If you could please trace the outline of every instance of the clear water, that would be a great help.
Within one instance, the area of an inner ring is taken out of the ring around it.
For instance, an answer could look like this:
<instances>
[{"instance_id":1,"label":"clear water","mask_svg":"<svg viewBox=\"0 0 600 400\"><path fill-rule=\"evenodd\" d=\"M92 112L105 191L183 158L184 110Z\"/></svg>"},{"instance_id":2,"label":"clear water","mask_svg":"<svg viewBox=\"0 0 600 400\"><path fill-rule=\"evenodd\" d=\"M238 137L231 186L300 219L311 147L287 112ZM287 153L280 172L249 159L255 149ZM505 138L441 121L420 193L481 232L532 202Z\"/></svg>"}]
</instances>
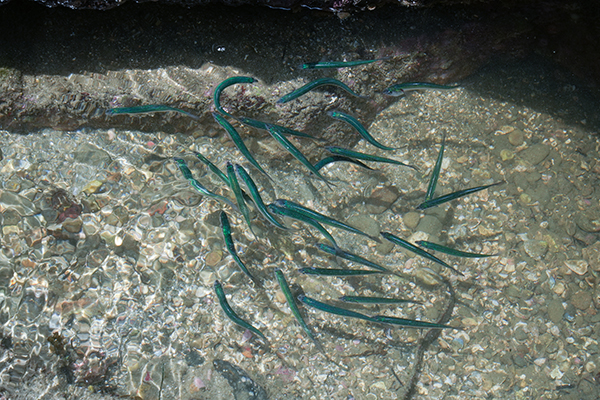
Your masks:
<instances>
[{"instance_id":1,"label":"clear water","mask_svg":"<svg viewBox=\"0 0 600 400\"><path fill-rule=\"evenodd\" d=\"M0 209L2 217L0 272L0 314L1 330L0 393L7 398L109 398L115 395L146 399L331 398L335 399L598 398L598 326L600 251L599 154L594 92L550 61L531 56L522 61L489 66L463 80L460 88L450 91L422 91L386 104L368 123L369 132L381 142L401 149L390 153L374 148L341 123L325 118L314 118L309 132L358 151L394 158L419 168L370 163L375 172L339 162L322 170L335 186L328 188L263 133L242 129L247 146L274 179L270 181L252 168L215 124L207 119L185 134L149 128L153 123L192 126L183 116L160 114L116 120L114 128L85 128L67 131L47 128L24 135L6 129L0 133ZM289 220L290 232L275 229L254 211L255 238L238 212L193 190L171 157L184 157L196 179L215 192L234 199L221 182L191 152L198 150L224 171L226 160L245 165L268 202L284 197L351 224L375 236L385 230L409 241L432 240L460 250L498 255L477 260L436 254L462 273L462 277L381 239L381 243L330 228L339 246L402 274L348 278L308 276L297 271L305 266L365 268L319 252L314 244L326 241L317 230ZM382 314L432 322L440 321L464 330L444 329L435 337L426 330L394 328L302 308L325 354L320 352L295 321L273 274L276 267L282 270L295 291L369 315ZM312 113L319 107L343 105L351 113L373 104L351 103L339 92L320 91L283 110L270 104L252 109L252 117ZM414 209L422 200L444 136L446 147L436 195L501 181L506 183L422 212ZM271 77L244 92L238 87L223 99L227 107L239 106L232 94L281 93L299 85L298 75L270 64L262 73ZM216 279L222 282L231 308L268 337L268 345L232 323L223 313L212 287ZM241 259L265 288L257 288L239 269L224 246L219 220L221 209L230 216L235 244ZM351 306L336 302L341 295L401 296L422 303L391 306ZM345 81L362 82L390 67L385 63L330 74ZM187 67L214 87L229 68L213 63L218 72L207 76L205 67ZM301 139L293 142L314 162L324 155L318 144ZM353 32L352 40L369 42L376 35ZM126 65L126 74L144 76L135 65ZM236 73L245 75L261 68L250 65ZM291 62L307 55L295 47ZM141 126L144 130L125 129L127 124ZM422 356L422 371L413 373ZM238 65L232 53L229 65ZM452 288L452 296L440 274Z\"/></svg>"}]
</instances>

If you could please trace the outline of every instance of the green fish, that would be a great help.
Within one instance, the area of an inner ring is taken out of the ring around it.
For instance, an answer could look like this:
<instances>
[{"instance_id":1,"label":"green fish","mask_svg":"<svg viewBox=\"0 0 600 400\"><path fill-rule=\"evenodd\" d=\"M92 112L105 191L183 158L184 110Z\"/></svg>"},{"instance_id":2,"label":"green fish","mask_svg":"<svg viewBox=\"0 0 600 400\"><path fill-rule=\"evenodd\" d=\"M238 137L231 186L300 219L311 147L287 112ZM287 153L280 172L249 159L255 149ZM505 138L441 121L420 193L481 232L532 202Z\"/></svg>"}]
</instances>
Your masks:
<instances>
[{"instance_id":1,"label":"green fish","mask_svg":"<svg viewBox=\"0 0 600 400\"><path fill-rule=\"evenodd\" d=\"M325 182L329 186L334 185L325 178L320 173L306 158L276 127L271 125L267 130L281 145L283 147L293 156L299 161L308 169L319 178Z\"/></svg>"},{"instance_id":2,"label":"green fish","mask_svg":"<svg viewBox=\"0 0 600 400\"><path fill-rule=\"evenodd\" d=\"M384 57L379 59L367 60L345 61L328 61L309 63L305 63L301 65L301 69L321 69L340 68L344 68L358 66L372 63L389 59L391 57Z\"/></svg>"},{"instance_id":3,"label":"green fish","mask_svg":"<svg viewBox=\"0 0 600 400\"><path fill-rule=\"evenodd\" d=\"M272 181L273 180L264 170L254 158L248 149L245 145L240 135L231 124L220 115L213 112L212 114L215 120L225 129L229 136L236 146L251 164L266 176Z\"/></svg>"},{"instance_id":4,"label":"green fish","mask_svg":"<svg viewBox=\"0 0 600 400\"><path fill-rule=\"evenodd\" d=\"M228 175L228 179L230 182L230 186L236 198L237 203L239 208L251 231L255 237L251 222L250 212L248 208L245 200L243 191L242 191L233 166L231 162L228 161L226 166Z\"/></svg>"},{"instance_id":5,"label":"green fish","mask_svg":"<svg viewBox=\"0 0 600 400\"><path fill-rule=\"evenodd\" d=\"M461 257L474 258L491 257L498 256L498 254L483 254L466 252L450 248L442 245L427 241L416 241L416 244L422 247L432 250L444 253L450 255Z\"/></svg>"},{"instance_id":6,"label":"green fish","mask_svg":"<svg viewBox=\"0 0 600 400\"><path fill-rule=\"evenodd\" d=\"M308 275L331 276L339 277L352 276L357 276L377 274L381 274L381 271L369 270L362 270L340 269L323 268L311 267L301 268L300 267L299 272Z\"/></svg>"},{"instance_id":7,"label":"green fish","mask_svg":"<svg viewBox=\"0 0 600 400\"><path fill-rule=\"evenodd\" d=\"M234 167L238 175L242 180L245 184L248 189L256 207L261 214L271 223L280 229L289 230L289 228L285 226L275 219L267 209L266 205L264 203L256 185L246 170L240 165L236 164Z\"/></svg>"},{"instance_id":8,"label":"green fish","mask_svg":"<svg viewBox=\"0 0 600 400\"><path fill-rule=\"evenodd\" d=\"M354 96L362 98L367 98L364 96L358 95L350 89L347 85L340 81L336 79L332 78L320 78L309 83L285 95L278 100L276 104L282 104L288 102L297 98L320 86L336 86L344 90L350 94Z\"/></svg>"},{"instance_id":9,"label":"green fish","mask_svg":"<svg viewBox=\"0 0 600 400\"><path fill-rule=\"evenodd\" d=\"M332 118L343 121L347 123L353 127L364 139L373 145L383 150L395 150L399 148L385 146L378 142L364 127L357 119L350 115L342 112L336 111L329 111L328 113Z\"/></svg>"},{"instance_id":10,"label":"green fish","mask_svg":"<svg viewBox=\"0 0 600 400\"><path fill-rule=\"evenodd\" d=\"M437 263L463 276L464 276L461 272L457 270L438 258L431 254L407 241L404 240L390 233L386 232L381 232L382 236L389 241L402 247L414 253Z\"/></svg>"},{"instance_id":11,"label":"green fish","mask_svg":"<svg viewBox=\"0 0 600 400\"><path fill-rule=\"evenodd\" d=\"M198 152L194 152L194 153L199 160L203 163L222 181L228 186L232 186L227 176L214 164L203 155L202 154Z\"/></svg>"},{"instance_id":12,"label":"green fish","mask_svg":"<svg viewBox=\"0 0 600 400\"><path fill-rule=\"evenodd\" d=\"M419 205L417 207L418 210L422 210L433 207L437 206L444 203L485 189L505 183L504 181L500 181L492 184L481 186L471 188L458 191L432 199L424 201Z\"/></svg>"},{"instance_id":13,"label":"green fish","mask_svg":"<svg viewBox=\"0 0 600 400\"><path fill-rule=\"evenodd\" d=\"M359 256L349 252L343 250L339 248L335 248L325 244L319 243L318 242L317 247L321 250L332 255L345 259L352 262L358 263L382 272L385 273L391 273L393 272L377 264Z\"/></svg>"},{"instance_id":14,"label":"green fish","mask_svg":"<svg viewBox=\"0 0 600 400\"><path fill-rule=\"evenodd\" d=\"M337 244L331 234L318 222L311 218L292 210L271 203L268 206L269 211L275 214L288 217L308 224L312 226L316 229L322 234L332 243L334 247L337 247Z\"/></svg>"},{"instance_id":15,"label":"green fish","mask_svg":"<svg viewBox=\"0 0 600 400\"><path fill-rule=\"evenodd\" d=\"M454 89L459 87L458 85L454 86L440 85L432 83L422 82L406 82L408 83L397 84L389 87L382 92L387 95L396 97L405 95L406 92L418 90L449 90Z\"/></svg>"},{"instance_id":16,"label":"green fish","mask_svg":"<svg viewBox=\"0 0 600 400\"><path fill-rule=\"evenodd\" d=\"M404 163L399 161L379 156L362 153L339 147L333 146L325 146L326 150L335 155L340 155L357 159L368 161L386 163L408 167L418 171L416 167Z\"/></svg>"},{"instance_id":17,"label":"green fish","mask_svg":"<svg viewBox=\"0 0 600 400\"><path fill-rule=\"evenodd\" d=\"M357 312L337 307L329 304L323 303L302 294L298 296L298 300L310 307L332 314L347 317L355 318L365 320L371 322L376 322L375 320L368 316Z\"/></svg>"},{"instance_id":18,"label":"green fish","mask_svg":"<svg viewBox=\"0 0 600 400\"><path fill-rule=\"evenodd\" d=\"M239 76L235 76L237 77L232 77L225 80L220 83L215 89L213 98L214 102L214 106L217 111L222 114L232 116L224 110L220 104L220 97L223 90L228 87L236 84L249 83L253 83L258 81L254 78L250 77Z\"/></svg>"},{"instance_id":19,"label":"green fish","mask_svg":"<svg viewBox=\"0 0 600 400\"><path fill-rule=\"evenodd\" d=\"M273 204L279 207L294 211L298 213L314 220L322 224L326 224L352 233L368 237L378 242L381 240L365 233L358 229L337 220L296 203L292 201L283 199L276 199Z\"/></svg>"},{"instance_id":20,"label":"green fish","mask_svg":"<svg viewBox=\"0 0 600 400\"><path fill-rule=\"evenodd\" d=\"M294 299L288 284L284 276L282 271L278 268L275 269L275 274L281 289L284 295L292 313L298 322L305 332L313 342L319 351L323 352L324 354L324 350L321 345L317 340L314 334L304 320Z\"/></svg>"},{"instance_id":21,"label":"green fish","mask_svg":"<svg viewBox=\"0 0 600 400\"><path fill-rule=\"evenodd\" d=\"M374 169L359 161L353 159L349 157L342 156L338 156L334 155L329 157L324 158L318 162L314 165L315 169L320 170L327 165L332 163L339 162L348 162L369 170L374 170Z\"/></svg>"},{"instance_id":22,"label":"green fish","mask_svg":"<svg viewBox=\"0 0 600 400\"><path fill-rule=\"evenodd\" d=\"M187 179L190 183L193 188L203 195L223 202L229 205L234 209L238 209L230 200L223 196L214 193L210 191L194 178L191 172L187 166L185 160L178 158L174 158L177 164L185 179Z\"/></svg>"},{"instance_id":23,"label":"green fish","mask_svg":"<svg viewBox=\"0 0 600 400\"><path fill-rule=\"evenodd\" d=\"M185 115L195 120L199 120L198 116L180 109L164 105L141 105L143 106L111 108L107 110L106 113L111 116L125 114L140 114L144 113L165 112L177 112Z\"/></svg>"},{"instance_id":24,"label":"green fish","mask_svg":"<svg viewBox=\"0 0 600 400\"><path fill-rule=\"evenodd\" d=\"M314 140L321 141L325 141L325 139L317 138L313 136L300 131L285 127L274 124L272 124L257 120L245 117L240 117L236 119L246 125L262 130L268 130L268 126L273 126L277 129L283 134L300 137L307 138Z\"/></svg>"},{"instance_id":25,"label":"green fish","mask_svg":"<svg viewBox=\"0 0 600 400\"><path fill-rule=\"evenodd\" d=\"M433 170L425 197L425 201L431 200L433 198L440 173L442 162L445 144L445 135L444 135L438 156Z\"/></svg>"},{"instance_id":26,"label":"green fish","mask_svg":"<svg viewBox=\"0 0 600 400\"><path fill-rule=\"evenodd\" d=\"M240 268L257 286L262 287L260 283L249 271L245 265L241 260L237 254L233 240L231 232L231 227L227 215L224 211L220 211L220 219L222 230L224 240L228 251L237 264Z\"/></svg>"},{"instance_id":27,"label":"green fish","mask_svg":"<svg viewBox=\"0 0 600 400\"><path fill-rule=\"evenodd\" d=\"M197 152L194 152L198 159L200 159L215 175L229 187L234 190L228 176L224 173L214 164L203 155ZM242 189L242 193L244 200L252 202L252 200Z\"/></svg>"},{"instance_id":28,"label":"green fish","mask_svg":"<svg viewBox=\"0 0 600 400\"><path fill-rule=\"evenodd\" d=\"M416 301L406 299L396 298L375 297L357 296L343 296L338 299L344 302L364 304L397 304L406 303L423 304Z\"/></svg>"},{"instance_id":29,"label":"green fish","mask_svg":"<svg viewBox=\"0 0 600 400\"><path fill-rule=\"evenodd\" d=\"M452 326L415 320L378 315L372 317L372 320L379 323L395 325L408 328L413 328L444 329L446 328L458 330L463 330L462 328L454 327Z\"/></svg>"},{"instance_id":30,"label":"green fish","mask_svg":"<svg viewBox=\"0 0 600 400\"><path fill-rule=\"evenodd\" d=\"M215 280L214 285L214 289L218 299L221 307L228 318L233 322L243 328L249 330L264 340L268 345L268 341L264 334L247 322L238 316L233 310L228 303L222 286L218 280Z\"/></svg>"}]
</instances>

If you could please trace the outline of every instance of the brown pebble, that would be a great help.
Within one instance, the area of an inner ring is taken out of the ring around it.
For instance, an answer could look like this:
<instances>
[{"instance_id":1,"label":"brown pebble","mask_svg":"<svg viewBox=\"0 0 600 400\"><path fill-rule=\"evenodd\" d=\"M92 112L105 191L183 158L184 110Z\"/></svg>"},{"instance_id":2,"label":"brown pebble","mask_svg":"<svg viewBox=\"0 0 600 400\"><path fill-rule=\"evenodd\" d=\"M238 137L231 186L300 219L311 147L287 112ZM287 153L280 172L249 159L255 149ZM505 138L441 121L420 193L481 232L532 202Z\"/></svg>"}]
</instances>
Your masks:
<instances>
[{"instance_id":1,"label":"brown pebble","mask_svg":"<svg viewBox=\"0 0 600 400\"><path fill-rule=\"evenodd\" d=\"M523 144L524 140L524 135L522 131L518 130L514 130L509 134L508 139L511 145L515 146L519 146Z\"/></svg>"},{"instance_id":2,"label":"brown pebble","mask_svg":"<svg viewBox=\"0 0 600 400\"><path fill-rule=\"evenodd\" d=\"M411 212L406 213L403 218L404 225L409 229L414 230L417 226L421 217L419 213L411 211Z\"/></svg>"},{"instance_id":3,"label":"brown pebble","mask_svg":"<svg viewBox=\"0 0 600 400\"><path fill-rule=\"evenodd\" d=\"M580 310L585 310L589 308L592 300L592 296L590 292L581 290L572 295L571 300L571 304L576 308Z\"/></svg>"},{"instance_id":4,"label":"brown pebble","mask_svg":"<svg viewBox=\"0 0 600 400\"><path fill-rule=\"evenodd\" d=\"M367 200L366 205L368 212L372 214L378 214L382 213L388 209L398 198L400 194L396 188L392 186L393 187L383 187L375 188L372 192L370 198Z\"/></svg>"},{"instance_id":5,"label":"brown pebble","mask_svg":"<svg viewBox=\"0 0 600 400\"><path fill-rule=\"evenodd\" d=\"M37 264L33 261L27 258L23 260L22 259L21 263L23 267L28 268L34 268L36 265Z\"/></svg>"},{"instance_id":6,"label":"brown pebble","mask_svg":"<svg viewBox=\"0 0 600 400\"><path fill-rule=\"evenodd\" d=\"M212 251L206 255L205 260L206 265L212 267L216 265L221 259L223 254L219 251Z\"/></svg>"}]
</instances>

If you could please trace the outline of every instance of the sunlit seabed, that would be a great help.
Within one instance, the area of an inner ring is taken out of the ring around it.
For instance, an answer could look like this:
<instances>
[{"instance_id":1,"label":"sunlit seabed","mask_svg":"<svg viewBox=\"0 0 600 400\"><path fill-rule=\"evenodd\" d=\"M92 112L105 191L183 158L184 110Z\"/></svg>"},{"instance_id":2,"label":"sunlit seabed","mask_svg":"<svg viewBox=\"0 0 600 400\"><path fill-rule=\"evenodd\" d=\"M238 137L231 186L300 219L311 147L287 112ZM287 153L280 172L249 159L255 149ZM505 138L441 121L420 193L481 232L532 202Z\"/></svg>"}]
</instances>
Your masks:
<instances>
[{"instance_id":1,"label":"sunlit seabed","mask_svg":"<svg viewBox=\"0 0 600 400\"><path fill-rule=\"evenodd\" d=\"M266 199L289 198L375 234L386 230L412 242L428 238L467 251L500 254L489 259L462 259L440 256L466 275L461 278L393 246L331 229L340 246L386 266L432 283L431 288L390 275L349 279L303 276L296 271L298 267L344 265L313 248L322 236L298 223L294 232L277 231L257 216L255 241L240 214L223 205L195 194L170 157L185 157L195 177L209 188L233 198L223 186L191 153L198 150L223 169L227 160L247 165L235 148L223 137L199 137L109 130L65 132L47 130L27 136L1 132L2 280L1 314L4 338L11 337L13 350L3 361L2 383L15 382L26 368L9 367L27 359L47 368L39 379L46 379L51 392L70 379L82 387L115 388L117 393L149 398L231 398L231 388L213 368L212 359L223 359L241 367L274 398L401 398L412 373L416 347L424 331L393 329L307 310L307 316L332 362L319 353L293 318L272 272L278 267L309 295L325 301L355 294L407 297L424 304L356 308L361 312L436 321L448 306L448 292L425 268L450 276L458 301L449 325L464 327L464 331L445 330L427 351L416 397L432 399L499 398L559 398L564 391L555 388L571 384L593 397L598 392L598 343L593 331L598 322L599 293L596 281L600 265L598 180L600 173L597 134L579 126L567 126L555 117L517 105L497 102L463 90L415 93L384 110L368 130L386 145L406 147L391 154L361 142L355 150L393 157L418 167L420 172L397 166L370 164L379 171L369 172L347 164L332 164L322 171L337 185L331 190L290 157L284 158L270 137L248 138L248 146L274 179L272 184L250 168ZM508 183L415 215L415 207L421 202L444 134L446 146L438 194L504 180ZM257 290L239 270L223 246L217 214L222 208L230 215L235 243L248 268L264 281L265 291ZM231 306L269 338L271 349L262 346L224 316L211 287L216 278L223 282ZM59 356L51 352L47 338L57 331L74 346L73 376L66 376ZM68 201L83 205L81 217L57 223L56 190L66 190Z\"/></svg>"}]
</instances>

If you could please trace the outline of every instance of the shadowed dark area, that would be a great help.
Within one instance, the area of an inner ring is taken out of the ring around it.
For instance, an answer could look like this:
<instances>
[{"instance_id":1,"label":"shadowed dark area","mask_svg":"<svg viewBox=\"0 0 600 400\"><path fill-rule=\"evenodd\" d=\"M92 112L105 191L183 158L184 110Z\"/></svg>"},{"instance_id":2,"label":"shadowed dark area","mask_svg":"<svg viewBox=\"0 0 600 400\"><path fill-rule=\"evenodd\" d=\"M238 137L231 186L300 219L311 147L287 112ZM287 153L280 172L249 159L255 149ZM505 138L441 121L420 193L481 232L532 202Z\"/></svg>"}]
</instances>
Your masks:
<instances>
[{"instance_id":1,"label":"shadowed dark area","mask_svg":"<svg viewBox=\"0 0 600 400\"><path fill-rule=\"evenodd\" d=\"M0 55L0 67L18 70L21 74L66 76L84 72L106 72L134 69L148 70L177 66L198 68L207 63L240 68L268 84L289 80L302 75L318 77L330 72L300 70L299 65L306 61L338 60L351 55L356 59L414 54L423 60L418 69L412 71L413 79L435 77L441 81L455 81L471 75L483 65L488 65L466 83L469 89L479 91L484 95L528 105L534 109L558 115L567 122L585 123L592 128L598 126L597 108L598 100L598 52L594 44L600 36L596 7L585 7L580 3L543 2L502 9L486 4L426 8L386 7L340 19L335 14L303 9L299 13L258 7L197 6L190 8L149 3L136 4L130 2L108 11L74 10L63 8L48 8L32 2L11 2L1 7L0 24L4 27Z\"/></svg>"}]
</instances>

